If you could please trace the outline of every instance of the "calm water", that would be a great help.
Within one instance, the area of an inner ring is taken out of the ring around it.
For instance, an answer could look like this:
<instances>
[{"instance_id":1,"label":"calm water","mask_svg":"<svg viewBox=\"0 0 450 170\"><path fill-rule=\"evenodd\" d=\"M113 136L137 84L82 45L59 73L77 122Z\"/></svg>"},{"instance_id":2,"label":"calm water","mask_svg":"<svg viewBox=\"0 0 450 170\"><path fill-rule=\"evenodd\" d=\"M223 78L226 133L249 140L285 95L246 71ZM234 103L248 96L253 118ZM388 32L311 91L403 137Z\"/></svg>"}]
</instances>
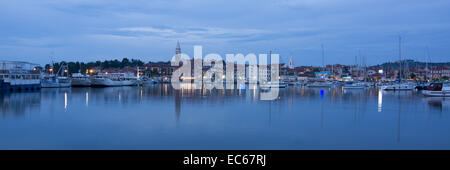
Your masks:
<instances>
[{"instance_id":1,"label":"calm water","mask_svg":"<svg viewBox=\"0 0 450 170\"><path fill-rule=\"evenodd\" d=\"M0 94L1 111L0 126L0 149L450 149L450 119L449 114L450 98L425 98L417 92L385 92L374 89L359 90L327 89L300 87L289 87L281 90L279 99L274 101L258 101L259 90L249 90L191 90L175 91L168 85L154 85L146 87L74 88L58 89L43 89L39 92Z\"/></svg>"}]
</instances>

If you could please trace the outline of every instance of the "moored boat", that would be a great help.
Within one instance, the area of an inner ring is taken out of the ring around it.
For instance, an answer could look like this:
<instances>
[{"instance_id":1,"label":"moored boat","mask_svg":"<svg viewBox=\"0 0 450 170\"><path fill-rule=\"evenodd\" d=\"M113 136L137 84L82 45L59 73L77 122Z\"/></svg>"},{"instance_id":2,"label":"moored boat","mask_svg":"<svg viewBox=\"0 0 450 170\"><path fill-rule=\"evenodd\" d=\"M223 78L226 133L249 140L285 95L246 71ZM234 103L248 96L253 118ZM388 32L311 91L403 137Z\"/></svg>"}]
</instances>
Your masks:
<instances>
[{"instance_id":1,"label":"moored boat","mask_svg":"<svg viewBox=\"0 0 450 170\"><path fill-rule=\"evenodd\" d=\"M91 85L94 86L133 86L138 84L138 78L134 76L128 75L130 74L120 73L103 73L93 77L91 80Z\"/></svg>"},{"instance_id":2,"label":"moored boat","mask_svg":"<svg viewBox=\"0 0 450 170\"><path fill-rule=\"evenodd\" d=\"M447 83L442 83L442 82L440 83L431 83L427 88L427 90L423 90L422 93L424 96L433 97L450 97L450 83L446 82Z\"/></svg>"},{"instance_id":3,"label":"moored boat","mask_svg":"<svg viewBox=\"0 0 450 170\"><path fill-rule=\"evenodd\" d=\"M43 76L41 80L41 87L44 88L64 88L69 87L71 86L71 82L70 78L66 77L59 77L52 75L46 75L48 76Z\"/></svg>"},{"instance_id":4,"label":"moored boat","mask_svg":"<svg viewBox=\"0 0 450 170\"><path fill-rule=\"evenodd\" d=\"M51 74L42 76L41 79L41 87L44 88L63 88L70 87L71 85L71 80L68 76L68 68L67 64L62 64L59 68L56 74Z\"/></svg>"},{"instance_id":5,"label":"moored boat","mask_svg":"<svg viewBox=\"0 0 450 170\"><path fill-rule=\"evenodd\" d=\"M6 61L2 61L0 69L0 92L10 92L33 91L41 89L40 78L40 73L36 68L37 64L34 64L26 62Z\"/></svg>"},{"instance_id":6,"label":"moored boat","mask_svg":"<svg viewBox=\"0 0 450 170\"><path fill-rule=\"evenodd\" d=\"M91 86L91 80L89 75L83 75L80 73L73 73L71 79L71 86L76 87L84 87Z\"/></svg>"},{"instance_id":7,"label":"moored boat","mask_svg":"<svg viewBox=\"0 0 450 170\"><path fill-rule=\"evenodd\" d=\"M415 85L414 85L410 83L398 83L394 84L381 86L381 89L384 90L389 90L387 91L392 90L392 91L399 90L411 90L415 89Z\"/></svg>"},{"instance_id":8,"label":"moored boat","mask_svg":"<svg viewBox=\"0 0 450 170\"><path fill-rule=\"evenodd\" d=\"M354 83L356 82L346 82L344 86L342 87L345 89L362 89L366 88L366 84L358 82Z\"/></svg>"},{"instance_id":9,"label":"moored boat","mask_svg":"<svg viewBox=\"0 0 450 170\"><path fill-rule=\"evenodd\" d=\"M286 88L287 86L287 84L281 81L277 82L269 82L260 84L260 88L264 89L275 88Z\"/></svg>"},{"instance_id":10,"label":"moored boat","mask_svg":"<svg viewBox=\"0 0 450 170\"><path fill-rule=\"evenodd\" d=\"M322 87L328 88L333 86L333 83L329 82L312 82L314 83L309 83L305 86L310 87L315 87L324 88Z\"/></svg>"}]
</instances>

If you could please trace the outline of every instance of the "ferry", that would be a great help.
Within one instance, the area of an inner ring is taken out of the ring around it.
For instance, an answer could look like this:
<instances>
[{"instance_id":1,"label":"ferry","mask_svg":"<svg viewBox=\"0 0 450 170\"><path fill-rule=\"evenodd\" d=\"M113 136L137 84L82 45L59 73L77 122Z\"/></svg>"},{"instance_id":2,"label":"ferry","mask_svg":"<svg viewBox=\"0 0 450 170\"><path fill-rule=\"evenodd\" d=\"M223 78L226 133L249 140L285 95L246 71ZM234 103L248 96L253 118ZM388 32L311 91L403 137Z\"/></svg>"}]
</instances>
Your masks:
<instances>
[{"instance_id":1,"label":"ferry","mask_svg":"<svg viewBox=\"0 0 450 170\"><path fill-rule=\"evenodd\" d=\"M91 81L91 85L94 86L104 86L108 87L109 86L133 86L138 84L138 78L133 75L129 74L121 73L100 73L92 78Z\"/></svg>"},{"instance_id":2,"label":"ferry","mask_svg":"<svg viewBox=\"0 0 450 170\"><path fill-rule=\"evenodd\" d=\"M84 75L80 73L73 73L72 75L71 82L72 80L71 85L71 86L76 87L84 87L91 86L91 80L89 75Z\"/></svg>"},{"instance_id":3,"label":"ferry","mask_svg":"<svg viewBox=\"0 0 450 170\"><path fill-rule=\"evenodd\" d=\"M12 92L33 91L40 90L41 87L40 82L40 74L37 68L38 64L28 63L29 62L9 61L0 61L0 89L1 93L6 92Z\"/></svg>"},{"instance_id":4,"label":"ferry","mask_svg":"<svg viewBox=\"0 0 450 170\"><path fill-rule=\"evenodd\" d=\"M427 88L427 90L423 90L422 93L424 96L433 97L450 97L450 83L448 82L442 83L443 82L439 83L431 83Z\"/></svg>"}]
</instances>

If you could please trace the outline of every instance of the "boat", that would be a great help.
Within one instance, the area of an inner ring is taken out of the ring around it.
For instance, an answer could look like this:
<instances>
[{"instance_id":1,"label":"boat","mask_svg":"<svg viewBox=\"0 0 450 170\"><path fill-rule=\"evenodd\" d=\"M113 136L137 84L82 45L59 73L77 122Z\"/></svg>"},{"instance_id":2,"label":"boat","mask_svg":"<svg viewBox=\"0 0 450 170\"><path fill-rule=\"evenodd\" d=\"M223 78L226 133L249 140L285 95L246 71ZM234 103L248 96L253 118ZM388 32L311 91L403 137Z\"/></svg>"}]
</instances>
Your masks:
<instances>
[{"instance_id":1,"label":"boat","mask_svg":"<svg viewBox=\"0 0 450 170\"><path fill-rule=\"evenodd\" d=\"M423 82L419 82L416 86L416 89L420 91L421 90L427 90L427 89L430 84L430 83Z\"/></svg>"},{"instance_id":2,"label":"boat","mask_svg":"<svg viewBox=\"0 0 450 170\"><path fill-rule=\"evenodd\" d=\"M41 89L40 78L40 74L36 67L39 65L33 63L13 61L1 61L0 74L0 93L7 92L12 92L33 91Z\"/></svg>"},{"instance_id":3,"label":"boat","mask_svg":"<svg viewBox=\"0 0 450 170\"><path fill-rule=\"evenodd\" d=\"M431 83L427 88L427 90L423 90L422 93L424 96L433 97L450 97L450 83L448 82L444 83L440 82L442 83Z\"/></svg>"},{"instance_id":4,"label":"boat","mask_svg":"<svg viewBox=\"0 0 450 170\"><path fill-rule=\"evenodd\" d=\"M309 83L305 86L310 87L316 88L315 87L321 88L325 87L328 88L333 86L333 83L329 82L312 82L314 83Z\"/></svg>"},{"instance_id":5,"label":"boat","mask_svg":"<svg viewBox=\"0 0 450 170\"><path fill-rule=\"evenodd\" d=\"M159 82L155 79L153 78L143 77L142 77L138 80L140 80L139 83L140 81L140 85L149 85L156 84Z\"/></svg>"},{"instance_id":6,"label":"boat","mask_svg":"<svg viewBox=\"0 0 450 170\"><path fill-rule=\"evenodd\" d=\"M91 80L89 75L84 75L80 73L73 73L71 79L71 86L74 87L86 87L91 86Z\"/></svg>"},{"instance_id":7,"label":"boat","mask_svg":"<svg viewBox=\"0 0 450 170\"><path fill-rule=\"evenodd\" d=\"M109 86L133 86L138 84L138 78L133 75L129 74L121 73L100 73L92 78L91 81L91 85L94 86L104 86L108 87Z\"/></svg>"},{"instance_id":8,"label":"boat","mask_svg":"<svg viewBox=\"0 0 450 170\"><path fill-rule=\"evenodd\" d=\"M69 87L71 86L71 82L70 78L66 77L59 77L52 75L46 75L42 77L41 82L41 87L44 88L64 88Z\"/></svg>"},{"instance_id":9,"label":"boat","mask_svg":"<svg viewBox=\"0 0 450 170\"><path fill-rule=\"evenodd\" d=\"M260 84L260 88L264 89L273 88L286 88L287 86L288 85L284 82L281 81L277 82L268 82Z\"/></svg>"},{"instance_id":10,"label":"boat","mask_svg":"<svg viewBox=\"0 0 450 170\"><path fill-rule=\"evenodd\" d=\"M71 79L66 75L64 74L68 72L68 67L66 64L62 64L59 68L56 74L50 74L42 76L41 81L41 87L44 88L63 88L70 87L71 85Z\"/></svg>"},{"instance_id":11,"label":"boat","mask_svg":"<svg viewBox=\"0 0 450 170\"><path fill-rule=\"evenodd\" d=\"M366 84L359 82L354 83L356 82L346 82L343 87L345 89L363 89L367 87Z\"/></svg>"},{"instance_id":12,"label":"boat","mask_svg":"<svg viewBox=\"0 0 450 170\"><path fill-rule=\"evenodd\" d=\"M394 84L381 86L381 89L384 90L389 91L389 90L393 91L400 90L413 90L415 89L415 85L410 83L398 83Z\"/></svg>"}]
</instances>

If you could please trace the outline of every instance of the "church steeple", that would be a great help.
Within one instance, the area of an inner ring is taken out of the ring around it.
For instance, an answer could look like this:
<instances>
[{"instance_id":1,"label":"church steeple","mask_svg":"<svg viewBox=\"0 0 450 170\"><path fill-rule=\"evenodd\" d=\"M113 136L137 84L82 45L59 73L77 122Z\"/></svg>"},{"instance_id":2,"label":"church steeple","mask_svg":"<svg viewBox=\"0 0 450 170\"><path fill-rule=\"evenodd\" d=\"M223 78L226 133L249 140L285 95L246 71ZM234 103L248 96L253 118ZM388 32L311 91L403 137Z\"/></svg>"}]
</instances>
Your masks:
<instances>
[{"instance_id":1,"label":"church steeple","mask_svg":"<svg viewBox=\"0 0 450 170\"><path fill-rule=\"evenodd\" d=\"M180 45L178 40L177 42L175 54L177 55L181 54L181 50Z\"/></svg>"},{"instance_id":2,"label":"church steeple","mask_svg":"<svg viewBox=\"0 0 450 170\"><path fill-rule=\"evenodd\" d=\"M290 69L294 69L293 58L291 54L288 67Z\"/></svg>"}]
</instances>

